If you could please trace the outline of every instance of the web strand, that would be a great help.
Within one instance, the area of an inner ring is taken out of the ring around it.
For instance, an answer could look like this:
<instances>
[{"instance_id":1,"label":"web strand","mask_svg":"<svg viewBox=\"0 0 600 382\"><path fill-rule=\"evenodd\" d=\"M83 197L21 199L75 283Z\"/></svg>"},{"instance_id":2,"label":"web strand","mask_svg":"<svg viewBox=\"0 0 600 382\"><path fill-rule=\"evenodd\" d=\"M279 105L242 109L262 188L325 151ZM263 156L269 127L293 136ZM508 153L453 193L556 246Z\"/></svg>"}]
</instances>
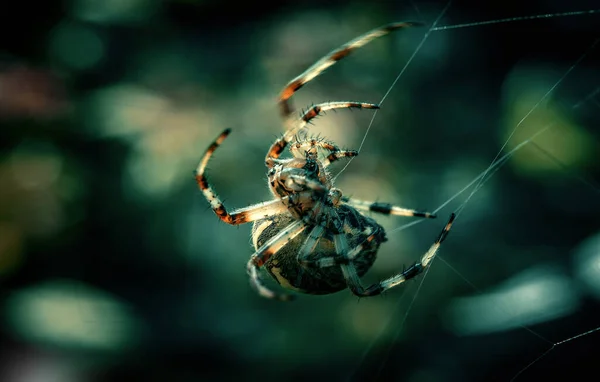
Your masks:
<instances>
[{"instance_id":1,"label":"web strand","mask_svg":"<svg viewBox=\"0 0 600 382\"><path fill-rule=\"evenodd\" d=\"M517 152L525 147L526 145L531 144L539 147L533 140L557 124L553 122L545 126L530 137L520 143L510 151L494 162L486 170L482 172L469 183L434 210L433 213L437 213L444 208L451 202L475 184L477 181L482 180L477 186L476 191L492 178L495 173ZM542 359L556 347L560 345L584 336L600 331L600 327L585 332L558 342L554 343L530 328L524 325L518 325L523 329L527 331L541 340L553 346L529 364L513 377L515 379L526 370ZM480 294L481 290L448 262L439 255L437 257L472 288ZM394 336L394 342L398 337L427 274L426 272L420 283L417 291L405 313L400 327ZM600 87L598 87L587 96L572 107L572 109L577 109L590 100L600 92ZM423 220L417 220L394 229L388 232L393 233L401 231L415 225L423 222ZM592 188L595 192L599 192L598 186L588 181L584 177L576 176L575 178ZM380 335L375 337L369 345L368 349L372 349L374 344L387 329L387 325L391 325L396 320L390 319L382 331ZM566 166L551 154L544 150L546 155L553 159L565 170ZM362 364L368 355L366 351L358 365ZM385 362L379 366L378 372L380 375ZM391 346L386 353L386 359L389 357L387 353L391 351ZM464 203L456 211L460 211L464 207ZM400 305L401 299L398 304Z\"/></svg>"},{"instance_id":2,"label":"web strand","mask_svg":"<svg viewBox=\"0 0 600 382\"><path fill-rule=\"evenodd\" d=\"M428 267L425 271L423 275L416 291L413 296L413 297L404 314L403 318L394 334L390 345L382 358L380 365L377 371L373 380L377 380L389 358L392 349L397 339L400 335L404 327L406 321L409 315L422 287L426 277L432 267Z\"/></svg>"},{"instance_id":3,"label":"web strand","mask_svg":"<svg viewBox=\"0 0 600 382\"><path fill-rule=\"evenodd\" d=\"M427 31L417 47L404 66L389 87L379 103L380 107L382 105L388 96L414 59L418 52L419 52L431 33L449 8L453 0L450 0L438 16L428 31ZM373 114L357 151L360 153L379 110L377 108ZM354 158L354 157L348 160L343 168L332 178L334 182L340 174L350 165Z\"/></svg>"},{"instance_id":4,"label":"web strand","mask_svg":"<svg viewBox=\"0 0 600 382\"><path fill-rule=\"evenodd\" d=\"M553 13L534 15L528 16L512 17L508 18L485 21L467 23L454 25L442 26L434 28L433 30L436 31L473 27L496 24L514 22L531 20L540 19L547 19L561 17L576 16L589 15L597 13L600 13L600 9L594 9L592 10L576 11L557 13Z\"/></svg>"},{"instance_id":5,"label":"web strand","mask_svg":"<svg viewBox=\"0 0 600 382\"><path fill-rule=\"evenodd\" d=\"M496 172L518 151L530 143L544 154L549 157L566 171L566 166L551 154L540 147L533 140L540 135L555 125L555 122L547 125L519 144L509 152L500 157L506 146L517 130L538 107L546 100L565 79L588 55L596 46L600 39L596 39L593 43L567 70L559 79L526 114L515 127L487 168L468 184L438 207L433 213L438 212L467 190L477 183L470 195L456 210L458 216L471 199ZM436 25L450 5L449 2L421 41L413 54L382 98L381 103L385 100L401 77L410 63L424 44L432 31L436 31L528 20L584 15L598 13L600 10L594 10L558 13L518 17L438 27ZM513 379L517 378L522 373L543 358L557 346L584 336L600 331L600 327L585 332L556 343L553 343L528 327L520 325L523 329L553 346L534 360L518 373ZM392 344L397 339L400 333L423 284L427 271L423 277L413 298L405 313L399 328L393 338ZM589 181L582 176L577 176L578 180L599 193L600 187ZM376 336L368 346L369 351L364 353L357 367L357 371L380 336ZM376 117L376 112L372 117L360 145L359 152L362 148ZM468 280L446 261L442 259L444 263L476 290L480 292L478 288ZM599 87L572 108L576 108L593 97L600 92L600 88ZM422 220L418 220L394 229L390 233L397 232L422 222ZM378 369L377 376L381 373L392 348L390 347L385 353L383 360ZM336 178L346 169L350 162L336 175ZM396 320L390 319L387 326ZM385 328L380 333L387 332Z\"/></svg>"},{"instance_id":6,"label":"web strand","mask_svg":"<svg viewBox=\"0 0 600 382\"><path fill-rule=\"evenodd\" d=\"M415 50L405 65L401 70L384 95L379 103L381 105L385 100L395 86L428 38L433 29L443 17L452 4L452 0L449 0L436 19L429 30L428 30ZM413 297L406 311L403 319L393 338L395 343L402 330L414 303L420 291L429 269L429 267L424 273L418 288ZM376 116L378 110L375 110L358 150L360 152ZM386 361L392 348L390 347L387 352L377 371L377 376L373 379L376 380L386 363ZM359 362L355 370L357 372L368 355L368 353L364 353ZM347 163L334 178L334 180L347 168L351 161L348 161ZM368 348L371 349L374 344L380 336L376 336L370 344ZM394 315L391 316L389 324L391 324ZM350 376L350 380L352 380L354 373ZM386 325L382 333L387 329Z\"/></svg>"},{"instance_id":7,"label":"web strand","mask_svg":"<svg viewBox=\"0 0 600 382\"><path fill-rule=\"evenodd\" d=\"M483 291L473 283L470 281L460 272L454 267L448 261L444 259L439 255L436 257L441 261L456 274L466 283L474 290L479 294L483 294ZM527 326L518 324L518 326L522 329L527 331L533 335L544 341L549 344L552 344L552 342L543 336ZM503 303L502 306L495 306L503 312L511 313Z\"/></svg>"},{"instance_id":8,"label":"web strand","mask_svg":"<svg viewBox=\"0 0 600 382\"><path fill-rule=\"evenodd\" d=\"M489 175L484 181L478 184L478 189L482 187L508 160L513 155L535 139L537 137L552 127L555 124L553 123L546 126L529 138L519 144L509 152L504 155L489 167L477 176L469 183L445 201L432 212L432 213L436 214L480 180L487 174ZM425 220L417 220L391 230L390 233L399 232L417 224L421 224ZM494 171L490 173L491 169ZM462 208L460 206L457 210Z\"/></svg>"},{"instance_id":9,"label":"web strand","mask_svg":"<svg viewBox=\"0 0 600 382\"><path fill-rule=\"evenodd\" d=\"M511 380L511 382L515 380L522 374L546 356L557 347L564 344L577 339L587 336L596 332L600 331L600 326L595 328L576 335L555 343L547 350L528 364L515 375Z\"/></svg>"},{"instance_id":10,"label":"web strand","mask_svg":"<svg viewBox=\"0 0 600 382\"><path fill-rule=\"evenodd\" d=\"M535 148L547 157L553 162L567 174L590 188L600 195L600 186L592 180L580 174L572 174L570 169L561 161L554 156L549 152L534 142L531 142L532 146Z\"/></svg>"},{"instance_id":11,"label":"web strand","mask_svg":"<svg viewBox=\"0 0 600 382\"><path fill-rule=\"evenodd\" d=\"M524 122L539 106L564 80L583 59L592 51L600 40L600 39L596 39L592 44L576 61L542 97L517 124L496 155L488 168L485 172L483 176L479 181L479 183L463 203L459 207L456 212L457 218L464 209L471 199L479 189L486 176L488 171L493 167L493 165L504 150L506 146L517 130Z\"/></svg>"}]
</instances>

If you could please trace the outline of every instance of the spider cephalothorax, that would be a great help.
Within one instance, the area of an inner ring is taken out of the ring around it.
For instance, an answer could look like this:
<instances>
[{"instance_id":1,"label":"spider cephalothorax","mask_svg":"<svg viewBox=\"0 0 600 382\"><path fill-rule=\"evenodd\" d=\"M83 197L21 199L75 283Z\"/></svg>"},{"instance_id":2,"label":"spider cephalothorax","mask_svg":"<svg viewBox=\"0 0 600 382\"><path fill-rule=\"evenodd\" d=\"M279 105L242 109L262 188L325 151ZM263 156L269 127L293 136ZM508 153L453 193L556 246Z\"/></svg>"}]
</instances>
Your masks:
<instances>
[{"instance_id":1,"label":"spider cephalothorax","mask_svg":"<svg viewBox=\"0 0 600 382\"><path fill-rule=\"evenodd\" d=\"M289 99L298 89L354 50L377 38L394 30L418 24L413 22L398 22L375 29L345 44L319 60L302 74L288 83L280 94L279 103L287 131L271 145L265 159L269 186L275 200L228 212L210 185L205 175L205 170L209 160L216 149L230 133L230 129L225 130L208 149L197 168L196 177L198 185L214 211L223 222L236 225L254 221L252 236L255 252L246 266L252 286L264 297L288 300L290 295L273 292L261 283L257 270L263 266L283 288L311 294L328 294L347 288L360 297L376 295L422 273L430 264L450 229L454 218L453 214L434 243L419 261L400 273L366 288L361 285L360 279L374 263L379 246L386 241L385 231L375 220L360 213L366 211L391 215L435 218L433 214L399 207L386 203L369 202L346 197L335 187L327 169L330 164L340 159L356 156L358 151L340 149L334 144L317 138L299 139L300 133L304 133L310 121L323 111L342 108L357 108L378 109L378 105L372 103L341 101L314 105L295 119ZM293 158L279 158L288 145Z\"/></svg>"},{"instance_id":2,"label":"spider cephalothorax","mask_svg":"<svg viewBox=\"0 0 600 382\"><path fill-rule=\"evenodd\" d=\"M281 199L296 219L304 219L308 222L316 223L321 218L318 210L318 206L338 206L341 198L341 191L333 187L330 175L319 158L321 153L330 151L331 144L326 143L322 140L311 139L297 142L289 146L293 157L288 159L277 159L267 174L270 189L274 197Z\"/></svg>"}]
</instances>

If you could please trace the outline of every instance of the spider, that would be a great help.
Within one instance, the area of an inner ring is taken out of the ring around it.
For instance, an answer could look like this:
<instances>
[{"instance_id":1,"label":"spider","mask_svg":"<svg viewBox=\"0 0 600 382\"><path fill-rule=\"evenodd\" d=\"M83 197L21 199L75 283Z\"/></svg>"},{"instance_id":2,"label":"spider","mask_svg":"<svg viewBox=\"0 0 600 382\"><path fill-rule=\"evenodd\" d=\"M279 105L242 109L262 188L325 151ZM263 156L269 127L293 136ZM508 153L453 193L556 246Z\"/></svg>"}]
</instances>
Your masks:
<instances>
[{"instance_id":1,"label":"spider","mask_svg":"<svg viewBox=\"0 0 600 382\"><path fill-rule=\"evenodd\" d=\"M294 295L272 291L259 278L258 270L262 267L285 289L308 294L329 294L349 288L351 292L360 297L377 295L421 274L429 267L441 244L447 236L455 217L453 213L433 244L420 260L398 274L365 288L361 284L360 279L374 263L379 246L387 240L384 228L373 219L362 213L368 211L389 215L435 218L435 214L403 208L386 203L364 201L343 196L341 190L335 187L327 166L338 160L358 155L357 151L340 149L337 145L315 138L299 138L300 132L305 132L310 121L324 111L343 108L378 109L378 104L351 101L329 102L314 105L296 117L290 99L295 92L335 63L369 42L394 30L420 25L416 22L396 22L374 29L348 42L320 59L303 73L288 83L281 92L278 101L286 129L285 133L272 144L265 158L269 188L276 199L228 212L205 176L206 166L215 151L230 134L231 129L226 129L207 149L196 170L196 180L201 191L218 217L226 223L233 225L253 222L252 240L255 251L246 266L251 285L261 296L281 300L290 300ZM288 145L292 158L283 159L279 157Z\"/></svg>"}]
</instances>

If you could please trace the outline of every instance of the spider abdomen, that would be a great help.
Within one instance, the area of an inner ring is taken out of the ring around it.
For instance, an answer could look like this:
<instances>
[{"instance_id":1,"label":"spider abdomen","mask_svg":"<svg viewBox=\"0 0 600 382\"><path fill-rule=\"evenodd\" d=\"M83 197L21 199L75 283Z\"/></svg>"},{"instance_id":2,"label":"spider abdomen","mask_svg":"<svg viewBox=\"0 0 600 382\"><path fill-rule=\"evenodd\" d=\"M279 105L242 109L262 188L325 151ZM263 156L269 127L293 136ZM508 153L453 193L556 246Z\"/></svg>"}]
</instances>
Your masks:
<instances>
[{"instance_id":1,"label":"spider abdomen","mask_svg":"<svg viewBox=\"0 0 600 382\"><path fill-rule=\"evenodd\" d=\"M305 231L290 241L267 261L264 266L269 273L282 287L304 293L311 294L330 294L347 288L347 283L339 266L334 266L321 268L317 266L311 267L300 264L297 258L299 252L309 235L313 227L309 226ZM370 268L375 260L380 244L386 240L384 229L375 220L365 216L353 208L343 205L336 210L337 214L341 217L344 225L343 230L350 248L363 244L369 235L375 233L375 237L351 260L359 276L363 276ZM252 234L254 246L257 249L283 229L289 226L296 219L290 215L285 214L259 220L254 223ZM316 264L319 259L336 257L333 235L329 230L325 230L324 234L319 240L315 248L308 256L307 261Z\"/></svg>"}]
</instances>

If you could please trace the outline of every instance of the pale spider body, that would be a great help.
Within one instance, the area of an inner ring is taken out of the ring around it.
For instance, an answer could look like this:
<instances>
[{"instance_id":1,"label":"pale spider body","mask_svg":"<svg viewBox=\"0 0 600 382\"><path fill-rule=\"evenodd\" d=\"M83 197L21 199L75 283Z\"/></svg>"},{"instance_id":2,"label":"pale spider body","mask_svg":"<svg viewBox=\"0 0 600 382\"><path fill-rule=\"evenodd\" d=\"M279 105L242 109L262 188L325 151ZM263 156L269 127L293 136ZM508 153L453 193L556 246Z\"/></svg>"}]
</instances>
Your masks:
<instances>
[{"instance_id":1,"label":"pale spider body","mask_svg":"<svg viewBox=\"0 0 600 382\"><path fill-rule=\"evenodd\" d=\"M252 239L255 251L246 265L251 284L261 296L287 301L292 296L271 291L260 280L258 271L262 266L283 288L310 294L328 294L348 288L357 296L374 296L403 283L427 269L447 235L454 219L454 213L433 244L420 260L401 272L366 288L361 285L360 279L374 263L379 246L386 241L385 231L375 220L362 214L367 211L390 215L435 218L433 214L399 207L387 203L369 202L343 196L342 191L334 187L327 168L335 161L356 156L359 152L352 150L342 150L334 144L320 139L301 139L297 137L305 133L310 121L323 111L343 108L378 109L379 105L363 102L345 101L327 102L312 106L298 117L294 117L290 99L295 92L336 62L376 38L395 30L419 24L412 22L399 22L377 28L347 43L320 59L303 73L288 83L279 96L279 104L286 128L285 133L272 144L265 158L269 188L275 199L233 211L229 213L210 185L205 174L206 167L214 152L232 131L228 128L209 146L196 170L196 179L200 189L216 214L222 221L234 225L253 222ZM293 158L279 158L288 145Z\"/></svg>"},{"instance_id":2,"label":"pale spider body","mask_svg":"<svg viewBox=\"0 0 600 382\"><path fill-rule=\"evenodd\" d=\"M333 187L330 174L318 158L321 151L326 151L323 156L331 152L322 147L323 141L313 139L297 142L289 147L294 158L281 161L268 172L268 180L271 191L276 198L284 200L290 213L278 215L255 221L252 231L253 246L258 250L273 237L298 219L304 219L308 228L291 240L265 262L264 267L281 286L300 292L312 294L328 294L347 288L347 282L340 267L317 267L318 260L337 256L334 238L335 234L343 234L349 246L353 248L365 243L361 250L354 258L352 262L359 277L363 276L373 264L380 244L386 240L385 231L375 220L362 214L356 209L341 202L342 191ZM306 254L300 263L298 259L299 251L309 239L309 233L317 226L323 227L323 232L313 248ZM312 188L322 185L322 190L311 191L310 187L304 184L298 184L290 174L294 174L300 179L313 183Z\"/></svg>"}]
</instances>

